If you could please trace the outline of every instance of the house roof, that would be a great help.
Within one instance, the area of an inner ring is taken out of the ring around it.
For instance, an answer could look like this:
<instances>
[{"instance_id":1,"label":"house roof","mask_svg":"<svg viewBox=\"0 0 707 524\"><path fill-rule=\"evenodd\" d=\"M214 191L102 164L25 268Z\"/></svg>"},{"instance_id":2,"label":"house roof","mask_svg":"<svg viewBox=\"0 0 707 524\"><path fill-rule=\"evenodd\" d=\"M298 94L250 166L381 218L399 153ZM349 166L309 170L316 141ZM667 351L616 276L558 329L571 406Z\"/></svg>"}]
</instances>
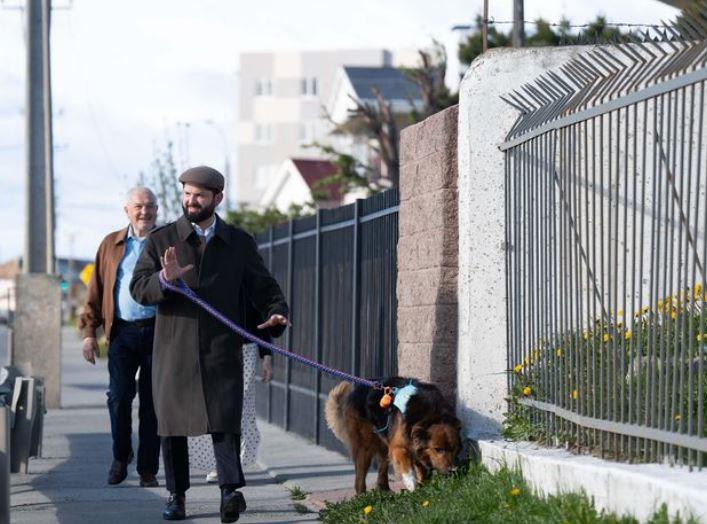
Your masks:
<instances>
[{"instance_id":1,"label":"house roof","mask_svg":"<svg viewBox=\"0 0 707 524\"><path fill-rule=\"evenodd\" d=\"M321 180L336 174L337 168L330 160L312 159L292 158L291 160L311 190L316 190L315 185ZM343 199L338 185L331 185L329 189L330 200L339 202Z\"/></svg>"},{"instance_id":2,"label":"house roof","mask_svg":"<svg viewBox=\"0 0 707 524\"><path fill-rule=\"evenodd\" d=\"M419 87L395 67L366 67L344 66L344 70L350 81L354 89L356 95L360 100L373 98L373 88L377 88L386 100L420 100Z\"/></svg>"}]
</instances>

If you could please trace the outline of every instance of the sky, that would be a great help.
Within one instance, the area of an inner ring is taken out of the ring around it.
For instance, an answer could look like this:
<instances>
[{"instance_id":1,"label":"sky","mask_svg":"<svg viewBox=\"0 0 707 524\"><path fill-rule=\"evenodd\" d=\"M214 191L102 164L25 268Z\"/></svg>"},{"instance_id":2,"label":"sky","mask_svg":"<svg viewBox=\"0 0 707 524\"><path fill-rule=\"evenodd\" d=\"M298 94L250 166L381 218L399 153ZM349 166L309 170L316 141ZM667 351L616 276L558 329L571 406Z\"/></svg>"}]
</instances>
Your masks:
<instances>
[{"instance_id":1,"label":"sky","mask_svg":"<svg viewBox=\"0 0 707 524\"><path fill-rule=\"evenodd\" d=\"M445 41L453 24L469 24L481 12L482 0L360 0L345 2L338 0L260 0L256 2L241 0L55 0L52 18L52 80L53 88L57 232L56 255L92 259L102 237L127 223L122 209L126 190L136 184L140 172L148 170L155 153L168 139L175 142L178 165L209 164L221 169L226 155L233 157L239 53L253 51L310 50L361 48L411 49L427 46L433 38ZM25 183L24 144L25 50L22 0L0 0L0 183L5 197L0 210L0 262L22 255L24 241ZM674 17L677 11L654 0L628 1L606 0L525 0L525 20L541 17L556 22L564 16L579 25L602 13L612 22L653 23ZM499 21L510 20L512 0L490 0L489 17Z\"/></svg>"}]
</instances>

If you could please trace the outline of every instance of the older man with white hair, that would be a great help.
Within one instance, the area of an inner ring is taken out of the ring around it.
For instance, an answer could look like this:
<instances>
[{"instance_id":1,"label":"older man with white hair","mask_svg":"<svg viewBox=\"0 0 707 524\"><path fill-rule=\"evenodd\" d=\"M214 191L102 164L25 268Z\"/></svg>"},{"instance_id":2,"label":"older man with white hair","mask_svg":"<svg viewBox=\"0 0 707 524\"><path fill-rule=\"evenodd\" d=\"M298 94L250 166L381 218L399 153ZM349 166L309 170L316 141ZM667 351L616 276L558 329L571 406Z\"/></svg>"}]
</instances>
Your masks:
<instances>
[{"instance_id":1,"label":"older man with white hair","mask_svg":"<svg viewBox=\"0 0 707 524\"><path fill-rule=\"evenodd\" d=\"M136 187L128 191L124 208L129 224L126 228L108 234L100 244L95 260L95 268L88 286L87 301L79 323L83 336L83 356L89 363L94 364L97 351L96 330L102 328L109 343L108 362L110 381L107 395L113 443L113 461L108 474L108 484L119 484L127 477L127 465L133 460L132 439L132 404L137 390L139 394L139 440L137 458L137 470L140 476L140 485L144 487L158 487L157 475L159 464L160 440L157 434L157 423L153 402L151 379L152 365L152 352L156 307L139 305L132 297L129 288L135 265L144 247L148 235L155 225L158 207L154 193L145 187ZM134 378L139 369L139 379Z\"/></svg>"}]
</instances>

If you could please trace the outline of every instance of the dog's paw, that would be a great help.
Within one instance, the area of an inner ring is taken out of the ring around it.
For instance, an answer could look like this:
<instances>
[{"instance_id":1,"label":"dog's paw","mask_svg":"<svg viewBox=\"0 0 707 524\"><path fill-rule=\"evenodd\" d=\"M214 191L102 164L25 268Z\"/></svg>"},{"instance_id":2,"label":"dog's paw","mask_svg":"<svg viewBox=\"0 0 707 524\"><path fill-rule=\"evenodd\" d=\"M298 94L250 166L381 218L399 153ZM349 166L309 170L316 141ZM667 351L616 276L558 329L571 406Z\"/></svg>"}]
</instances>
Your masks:
<instances>
[{"instance_id":1,"label":"dog's paw","mask_svg":"<svg viewBox=\"0 0 707 524\"><path fill-rule=\"evenodd\" d=\"M409 491L414 491L416 487L417 481L415 474L413 470L408 470L410 471L402 473L402 479L404 487Z\"/></svg>"}]
</instances>

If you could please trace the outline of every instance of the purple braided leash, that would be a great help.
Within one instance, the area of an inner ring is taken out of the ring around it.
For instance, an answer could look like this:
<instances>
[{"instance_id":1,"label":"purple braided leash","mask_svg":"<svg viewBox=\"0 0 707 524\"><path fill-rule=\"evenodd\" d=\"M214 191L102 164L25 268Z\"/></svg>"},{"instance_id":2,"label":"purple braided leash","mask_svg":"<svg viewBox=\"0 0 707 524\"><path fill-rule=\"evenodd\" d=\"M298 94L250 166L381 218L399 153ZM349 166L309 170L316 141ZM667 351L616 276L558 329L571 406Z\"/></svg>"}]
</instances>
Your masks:
<instances>
[{"instance_id":1,"label":"purple braided leash","mask_svg":"<svg viewBox=\"0 0 707 524\"><path fill-rule=\"evenodd\" d=\"M382 384L377 381L373 381L362 378L334 369L322 364L263 340L253 335L226 317L200 297L192 290L180 279L173 283L167 280L160 270L159 279L163 288L175 292L184 296L202 308L233 331L240 335L242 338L246 339L285 357L328 374L350 382L359 384L376 389L382 389Z\"/></svg>"}]
</instances>

